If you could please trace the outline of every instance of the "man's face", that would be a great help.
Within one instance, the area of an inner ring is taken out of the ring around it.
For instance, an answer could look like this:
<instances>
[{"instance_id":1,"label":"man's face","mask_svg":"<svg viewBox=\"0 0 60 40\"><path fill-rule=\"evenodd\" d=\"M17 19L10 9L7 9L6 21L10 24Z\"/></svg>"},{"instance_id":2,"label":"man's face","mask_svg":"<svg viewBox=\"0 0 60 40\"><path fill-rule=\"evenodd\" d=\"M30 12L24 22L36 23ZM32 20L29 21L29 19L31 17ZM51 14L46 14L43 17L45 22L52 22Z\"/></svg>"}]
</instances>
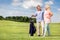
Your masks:
<instances>
[{"instance_id":1,"label":"man's face","mask_svg":"<svg viewBox=\"0 0 60 40\"><path fill-rule=\"evenodd\" d=\"M38 11L42 9L41 8L40 6L37 6L37 9Z\"/></svg>"}]
</instances>

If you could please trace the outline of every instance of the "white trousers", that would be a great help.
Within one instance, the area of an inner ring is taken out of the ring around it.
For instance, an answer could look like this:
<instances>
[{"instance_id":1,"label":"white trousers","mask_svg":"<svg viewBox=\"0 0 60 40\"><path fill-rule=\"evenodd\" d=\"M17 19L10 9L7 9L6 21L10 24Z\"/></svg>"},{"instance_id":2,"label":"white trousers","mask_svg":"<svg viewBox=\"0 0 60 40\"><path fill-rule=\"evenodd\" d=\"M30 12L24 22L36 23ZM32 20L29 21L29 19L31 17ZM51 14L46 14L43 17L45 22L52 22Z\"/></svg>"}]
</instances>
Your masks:
<instances>
[{"instance_id":1,"label":"white trousers","mask_svg":"<svg viewBox=\"0 0 60 40\"><path fill-rule=\"evenodd\" d=\"M37 35L43 35L44 27L44 21L40 21L42 22L37 22ZM42 34L39 33L41 33L40 30L40 26L42 29Z\"/></svg>"},{"instance_id":2,"label":"white trousers","mask_svg":"<svg viewBox=\"0 0 60 40\"><path fill-rule=\"evenodd\" d=\"M49 23L45 23L44 32L44 36L43 34L44 38L46 35L46 33L47 31L49 36L50 34L50 32Z\"/></svg>"}]
</instances>

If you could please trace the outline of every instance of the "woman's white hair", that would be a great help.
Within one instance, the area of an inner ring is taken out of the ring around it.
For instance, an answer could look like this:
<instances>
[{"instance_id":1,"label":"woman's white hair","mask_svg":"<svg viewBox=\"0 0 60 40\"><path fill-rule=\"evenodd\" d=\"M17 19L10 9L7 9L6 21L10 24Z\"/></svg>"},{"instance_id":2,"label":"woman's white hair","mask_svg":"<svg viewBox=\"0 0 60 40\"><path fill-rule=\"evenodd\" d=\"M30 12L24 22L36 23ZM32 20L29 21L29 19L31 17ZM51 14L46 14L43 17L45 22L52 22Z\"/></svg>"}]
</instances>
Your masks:
<instances>
[{"instance_id":1,"label":"woman's white hair","mask_svg":"<svg viewBox=\"0 0 60 40\"><path fill-rule=\"evenodd\" d=\"M50 8L50 5L45 5L45 8Z\"/></svg>"}]
</instances>

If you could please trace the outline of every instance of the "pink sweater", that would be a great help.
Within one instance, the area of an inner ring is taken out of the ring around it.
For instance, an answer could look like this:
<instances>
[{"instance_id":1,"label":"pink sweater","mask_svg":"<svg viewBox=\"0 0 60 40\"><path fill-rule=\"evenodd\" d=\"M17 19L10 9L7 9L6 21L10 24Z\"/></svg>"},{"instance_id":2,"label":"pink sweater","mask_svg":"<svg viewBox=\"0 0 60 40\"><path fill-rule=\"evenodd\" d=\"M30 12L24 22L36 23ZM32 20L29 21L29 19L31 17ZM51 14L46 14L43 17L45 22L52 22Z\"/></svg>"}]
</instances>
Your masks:
<instances>
[{"instance_id":1,"label":"pink sweater","mask_svg":"<svg viewBox=\"0 0 60 40\"><path fill-rule=\"evenodd\" d=\"M45 23L50 23L51 19L51 15L50 15L49 11L45 11L44 15L44 19Z\"/></svg>"}]
</instances>

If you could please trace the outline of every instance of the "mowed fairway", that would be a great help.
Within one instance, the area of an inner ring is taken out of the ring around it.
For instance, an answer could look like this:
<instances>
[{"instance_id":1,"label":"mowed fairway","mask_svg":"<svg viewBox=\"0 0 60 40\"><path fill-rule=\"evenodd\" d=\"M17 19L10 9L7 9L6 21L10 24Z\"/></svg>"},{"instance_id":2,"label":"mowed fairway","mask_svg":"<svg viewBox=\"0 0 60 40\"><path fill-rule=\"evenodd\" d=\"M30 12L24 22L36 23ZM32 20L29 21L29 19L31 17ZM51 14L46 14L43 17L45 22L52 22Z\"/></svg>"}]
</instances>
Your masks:
<instances>
[{"instance_id":1,"label":"mowed fairway","mask_svg":"<svg viewBox=\"0 0 60 40\"><path fill-rule=\"evenodd\" d=\"M29 36L29 23L19 22L7 21L2 20L2 22L0 19L0 40L60 40L60 23L56 23L52 24L54 23L50 24L50 26L51 36L46 36L45 38L41 36L42 37L39 37L35 34L33 37Z\"/></svg>"}]
</instances>

